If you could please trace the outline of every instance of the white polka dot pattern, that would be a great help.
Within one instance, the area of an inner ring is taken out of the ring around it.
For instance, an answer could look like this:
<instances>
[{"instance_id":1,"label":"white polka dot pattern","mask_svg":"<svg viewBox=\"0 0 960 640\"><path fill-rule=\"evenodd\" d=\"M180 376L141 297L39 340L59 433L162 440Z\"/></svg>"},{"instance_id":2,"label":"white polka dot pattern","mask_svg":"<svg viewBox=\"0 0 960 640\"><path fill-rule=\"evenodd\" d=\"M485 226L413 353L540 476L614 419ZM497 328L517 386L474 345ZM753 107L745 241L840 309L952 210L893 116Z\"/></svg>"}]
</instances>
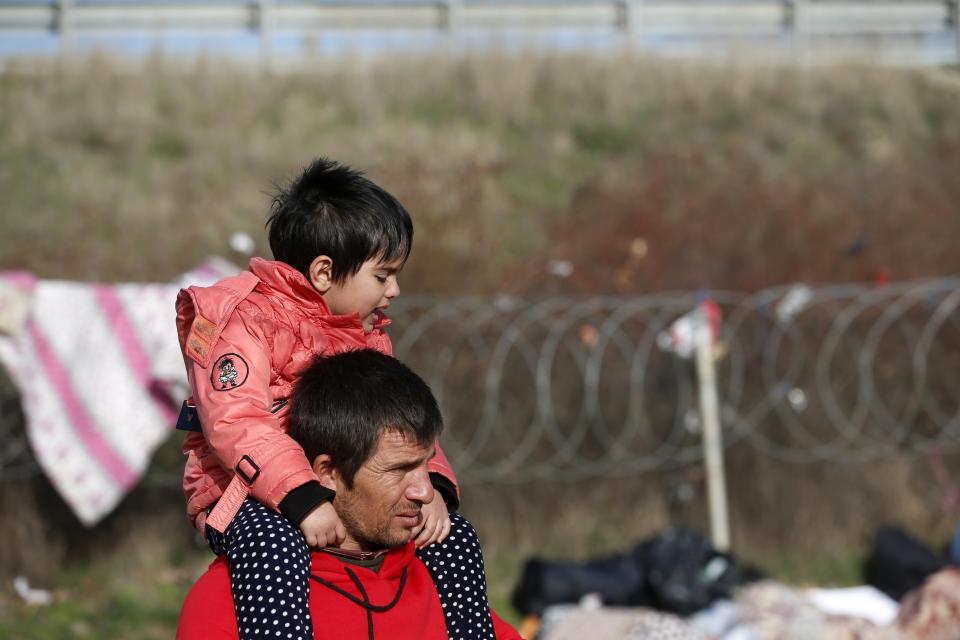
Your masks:
<instances>
[{"instance_id":1,"label":"white polka dot pattern","mask_svg":"<svg viewBox=\"0 0 960 640\"><path fill-rule=\"evenodd\" d=\"M450 514L452 527L448 539L418 551L417 555L425 564L433 577L443 608L447 630L450 640L496 639L489 608L482 551L476 531L468 521L458 514Z\"/></svg>"},{"instance_id":2,"label":"white polka dot pattern","mask_svg":"<svg viewBox=\"0 0 960 640\"><path fill-rule=\"evenodd\" d=\"M310 552L300 531L283 517L252 499L247 499L223 536L208 527L208 542L215 553L228 556L240 640L280 639L285 640L312 640L313 628L308 604ZM441 603L450 640L496 640L488 602L483 557L478 536L472 525L459 514L451 514L451 533L443 543L431 545L417 553L433 577Z\"/></svg>"},{"instance_id":3,"label":"white polka dot pattern","mask_svg":"<svg viewBox=\"0 0 960 640\"><path fill-rule=\"evenodd\" d=\"M208 527L208 540L215 553L226 554L230 565L231 584L237 617L240 640L278 639L283 640L313 640L313 628L308 604L310 560L310 552L301 532L284 517L270 510L256 501L248 497L223 536Z\"/></svg>"}]
</instances>

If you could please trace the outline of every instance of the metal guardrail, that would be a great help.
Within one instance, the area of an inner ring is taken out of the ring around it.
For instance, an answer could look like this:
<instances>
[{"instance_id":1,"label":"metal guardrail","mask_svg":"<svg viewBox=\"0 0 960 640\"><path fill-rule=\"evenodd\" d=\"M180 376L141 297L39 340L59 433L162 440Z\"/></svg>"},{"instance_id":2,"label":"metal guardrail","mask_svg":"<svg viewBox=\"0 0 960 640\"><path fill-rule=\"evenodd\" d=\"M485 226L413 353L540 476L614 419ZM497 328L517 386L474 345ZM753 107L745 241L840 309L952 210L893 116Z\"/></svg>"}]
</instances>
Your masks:
<instances>
[{"instance_id":1,"label":"metal guardrail","mask_svg":"<svg viewBox=\"0 0 960 640\"><path fill-rule=\"evenodd\" d=\"M320 0L276 0L184 2L151 0L123 3L112 0L55 0L51 2L7 0L0 5L0 32L53 31L59 35L61 52L70 55L77 36L99 32L145 30L155 34L164 30L256 32L260 38L260 56L267 65L275 61L274 43L279 32L319 34L360 29L387 32L406 29L424 34L432 32L455 50L484 37L494 42L505 32L534 44L537 31L554 29L601 30L619 35L620 44L645 48L653 38L669 50L669 39L695 40L682 46L689 48L757 49L807 59L822 52L844 54L889 48L891 60L930 45L923 40L934 36L953 40L956 56L960 58L960 0L439 0Z\"/></svg>"},{"instance_id":2,"label":"metal guardrail","mask_svg":"<svg viewBox=\"0 0 960 640\"><path fill-rule=\"evenodd\" d=\"M615 476L677 467L702 461L701 421L693 363L666 349L671 323L698 304L696 293L644 297L528 300L519 298L409 298L398 300L391 309L396 320L391 330L397 354L433 386L448 422L443 444L463 480L510 481L538 478ZM861 285L779 287L751 294L717 293L712 297L724 313L716 354L719 412L725 447L794 463L853 461L957 449L960 442L960 374L956 365L960 344L960 277L874 287ZM0 480L37 473L25 437L0 418ZM182 463L178 460L151 469L152 483L177 485ZM11 416L16 399L5 396L2 416Z\"/></svg>"}]
</instances>

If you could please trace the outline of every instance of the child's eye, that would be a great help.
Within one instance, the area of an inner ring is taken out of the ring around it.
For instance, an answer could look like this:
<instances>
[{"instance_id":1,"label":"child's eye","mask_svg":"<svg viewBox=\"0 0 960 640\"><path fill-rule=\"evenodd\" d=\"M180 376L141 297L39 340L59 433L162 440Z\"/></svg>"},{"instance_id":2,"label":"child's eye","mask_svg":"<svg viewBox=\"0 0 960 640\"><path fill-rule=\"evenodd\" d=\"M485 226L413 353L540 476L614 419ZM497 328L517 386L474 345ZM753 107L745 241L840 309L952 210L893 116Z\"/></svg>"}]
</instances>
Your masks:
<instances>
[{"instance_id":1,"label":"child's eye","mask_svg":"<svg viewBox=\"0 0 960 640\"><path fill-rule=\"evenodd\" d=\"M376 276L377 281L382 284L386 284L387 280L387 277L378 275L379 276Z\"/></svg>"}]
</instances>

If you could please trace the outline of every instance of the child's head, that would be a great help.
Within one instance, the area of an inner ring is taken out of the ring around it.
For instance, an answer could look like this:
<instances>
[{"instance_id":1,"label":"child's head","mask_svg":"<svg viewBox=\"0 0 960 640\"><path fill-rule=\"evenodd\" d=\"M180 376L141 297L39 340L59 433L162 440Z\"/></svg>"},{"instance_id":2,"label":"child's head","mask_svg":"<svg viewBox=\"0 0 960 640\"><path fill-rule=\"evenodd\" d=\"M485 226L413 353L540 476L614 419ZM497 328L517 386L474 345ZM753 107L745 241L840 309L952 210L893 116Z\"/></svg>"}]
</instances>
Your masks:
<instances>
[{"instance_id":1,"label":"child's head","mask_svg":"<svg viewBox=\"0 0 960 640\"><path fill-rule=\"evenodd\" d=\"M327 454L348 487L352 487L357 470L372 456L383 434L391 430L422 446L431 446L439 436L443 428L442 417L435 398L427 384L415 373L395 358L373 350L357 350L317 359L303 373L297 383L291 402L289 433L303 448L308 460L312 462L321 454Z\"/></svg>"},{"instance_id":2,"label":"child's head","mask_svg":"<svg viewBox=\"0 0 960 640\"><path fill-rule=\"evenodd\" d=\"M332 313L343 315L358 313L367 332L373 327L375 311L388 307L390 300L398 295L397 274L406 262L412 248L413 228L409 214L394 197L368 179L360 172L326 158L318 158L275 196L268 221L270 247L275 259L286 263L302 273L324 297Z\"/></svg>"}]
</instances>

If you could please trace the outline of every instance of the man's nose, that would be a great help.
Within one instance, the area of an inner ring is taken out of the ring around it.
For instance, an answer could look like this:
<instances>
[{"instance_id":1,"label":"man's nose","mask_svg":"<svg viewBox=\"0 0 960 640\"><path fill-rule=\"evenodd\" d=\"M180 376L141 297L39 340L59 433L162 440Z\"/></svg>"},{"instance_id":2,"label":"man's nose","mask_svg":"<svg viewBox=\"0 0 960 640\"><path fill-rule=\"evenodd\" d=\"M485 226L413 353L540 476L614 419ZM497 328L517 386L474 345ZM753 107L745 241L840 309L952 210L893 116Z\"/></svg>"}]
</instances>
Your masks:
<instances>
[{"instance_id":1,"label":"man's nose","mask_svg":"<svg viewBox=\"0 0 960 640\"><path fill-rule=\"evenodd\" d=\"M429 477L429 472L424 464L423 468L419 469L412 474L411 480L407 488L406 496L409 500L422 504L426 504L432 501L434 497L434 490Z\"/></svg>"}]
</instances>

